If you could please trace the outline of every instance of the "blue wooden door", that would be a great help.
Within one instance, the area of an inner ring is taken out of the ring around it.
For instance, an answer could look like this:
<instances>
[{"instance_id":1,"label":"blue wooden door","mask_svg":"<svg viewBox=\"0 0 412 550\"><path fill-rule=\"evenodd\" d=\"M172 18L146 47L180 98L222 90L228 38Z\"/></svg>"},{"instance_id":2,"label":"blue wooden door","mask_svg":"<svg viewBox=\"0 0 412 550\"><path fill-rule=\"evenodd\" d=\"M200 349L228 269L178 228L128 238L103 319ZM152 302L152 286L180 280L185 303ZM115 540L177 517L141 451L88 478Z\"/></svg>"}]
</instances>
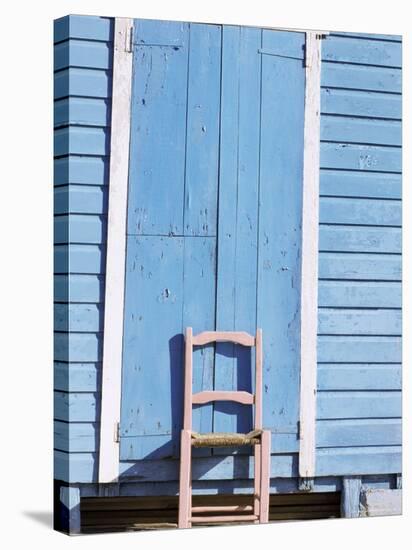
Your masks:
<instances>
[{"instance_id":1,"label":"blue wooden door","mask_svg":"<svg viewBox=\"0 0 412 550\"><path fill-rule=\"evenodd\" d=\"M189 325L195 330L244 330L254 333L259 326L264 330L264 426L272 429L272 452L298 451L299 383L300 355L299 344L301 217L304 99L304 34L242 27L136 20L134 32L132 111L128 206L120 453L122 461L178 455L179 435L182 424L183 368L183 329ZM250 354L223 344L196 350L194 358L194 389L251 389ZM225 404L200 406L194 413L194 428L203 431L250 430L250 412L235 405Z\"/></svg>"}]
</instances>

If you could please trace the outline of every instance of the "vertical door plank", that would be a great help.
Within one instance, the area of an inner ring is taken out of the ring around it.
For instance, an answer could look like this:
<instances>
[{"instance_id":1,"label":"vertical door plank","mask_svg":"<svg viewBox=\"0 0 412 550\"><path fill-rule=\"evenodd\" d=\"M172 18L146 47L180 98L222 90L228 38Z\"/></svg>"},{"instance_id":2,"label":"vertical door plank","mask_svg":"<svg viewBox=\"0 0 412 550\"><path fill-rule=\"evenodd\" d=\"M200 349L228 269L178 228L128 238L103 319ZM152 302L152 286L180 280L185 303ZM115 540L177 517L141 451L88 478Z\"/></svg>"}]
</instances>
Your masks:
<instances>
[{"instance_id":1,"label":"vertical door plank","mask_svg":"<svg viewBox=\"0 0 412 550\"><path fill-rule=\"evenodd\" d=\"M221 52L221 27L213 25L190 24L188 90L186 156L185 197L184 208L184 235L208 235L215 236L217 231L217 200L219 145L220 76Z\"/></svg>"},{"instance_id":2,"label":"vertical door plank","mask_svg":"<svg viewBox=\"0 0 412 550\"><path fill-rule=\"evenodd\" d=\"M127 264L123 364L121 437L165 435L170 436L168 442L172 441L172 427L181 424L181 410L183 350L182 319L183 283L183 238L142 237L128 236L128 260ZM166 443L166 448L157 450L157 457L170 455L173 450L171 443ZM128 447L127 457L144 458ZM127 443L121 447L127 449Z\"/></svg>"},{"instance_id":3,"label":"vertical door plank","mask_svg":"<svg viewBox=\"0 0 412 550\"><path fill-rule=\"evenodd\" d=\"M187 326L192 326L194 335L204 330L215 330L215 303L216 281L216 239L212 237L199 238L195 237L184 237L183 305L182 330L183 334ZM213 389L214 349L213 344L199 348L194 346L193 359L193 392ZM193 429L200 432L212 432L212 404L193 408ZM177 430L181 428L181 419L178 420ZM183 388L183 377L179 383Z\"/></svg>"},{"instance_id":4,"label":"vertical door plank","mask_svg":"<svg viewBox=\"0 0 412 550\"><path fill-rule=\"evenodd\" d=\"M257 323L263 330L264 366L263 427L296 433L299 414L300 338L300 273L302 205L303 145L304 106L304 68L299 60L264 55L262 59L262 97L259 231L258 294L258 314ZM303 48L305 36L302 32L301 39ZM262 34L268 33L277 32L264 30Z\"/></svg>"},{"instance_id":5,"label":"vertical door plank","mask_svg":"<svg viewBox=\"0 0 412 550\"><path fill-rule=\"evenodd\" d=\"M219 173L219 205L218 258L216 330L235 330L235 242L238 160L238 147L239 125L238 117L239 101L239 80L240 60L238 55L240 44L240 27L224 26L222 37L222 67L220 160ZM215 371L215 389L222 390L228 390L233 389L235 383L234 376L235 367L234 352L234 346L228 343L216 344ZM233 407L231 403L214 403L214 421L213 426L215 431L236 431L236 418L233 414Z\"/></svg>"},{"instance_id":6,"label":"vertical door plank","mask_svg":"<svg viewBox=\"0 0 412 550\"><path fill-rule=\"evenodd\" d=\"M187 43L188 26L175 23L175 30L179 40L179 46L154 46L134 45L133 86L129 187L128 234L163 235L183 235L183 205L185 158L188 50ZM173 24L169 22L166 27L159 20L156 35L161 43L162 32L166 32L169 45ZM144 26L145 21L139 21L139 30ZM152 33L154 23L150 22Z\"/></svg>"},{"instance_id":7,"label":"vertical door plank","mask_svg":"<svg viewBox=\"0 0 412 550\"><path fill-rule=\"evenodd\" d=\"M258 50L261 44L261 31L257 29L233 27L224 27L223 32L220 187L219 192L218 278L217 289L217 330L244 330L254 334L256 329L257 228L259 156L260 106L260 68L261 60ZM229 344L218 344L216 348L215 388L228 390L235 389L251 391L254 351ZM215 431L247 431L252 425L251 409L232 403L215 403L214 426Z\"/></svg>"}]
</instances>

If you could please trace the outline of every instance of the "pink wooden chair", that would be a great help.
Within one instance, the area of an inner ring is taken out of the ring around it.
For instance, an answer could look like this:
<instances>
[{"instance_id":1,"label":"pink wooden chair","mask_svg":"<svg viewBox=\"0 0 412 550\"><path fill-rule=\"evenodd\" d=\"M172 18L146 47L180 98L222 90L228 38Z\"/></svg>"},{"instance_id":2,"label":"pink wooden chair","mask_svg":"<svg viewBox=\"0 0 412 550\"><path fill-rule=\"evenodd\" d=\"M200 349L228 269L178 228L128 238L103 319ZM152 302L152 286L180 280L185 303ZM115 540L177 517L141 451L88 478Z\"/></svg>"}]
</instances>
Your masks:
<instances>
[{"instance_id":1,"label":"pink wooden chair","mask_svg":"<svg viewBox=\"0 0 412 550\"><path fill-rule=\"evenodd\" d=\"M270 430L262 430L262 330L258 329L255 337L245 332L203 332L193 336L191 327L187 327L185 338L185 377L184 400L184 424L181 433L179 510L178 528L188 528L194 524L243 521L253 521L257 523L267 523L269 510L270 450ZM217 447L238 445L252 445L254 449L254 499L252 506L192 506L191 451L192 447ZM244 391L203 391L192 394L192 369L193 346L202 346L213 342L229 342L250 347L256 346L255 383L255 394ZM192 431L192 406L214 401L232 401L246 405L254 406L254 430L246 434L236 433L210 433L200 434ZM228 515L228 512L242 512L242 514ZM217 515L195 515L216 513ZM244 512L251 512L247 516ZM225 515L219 515L222 511Z\"/></svg>"}]
</instances>

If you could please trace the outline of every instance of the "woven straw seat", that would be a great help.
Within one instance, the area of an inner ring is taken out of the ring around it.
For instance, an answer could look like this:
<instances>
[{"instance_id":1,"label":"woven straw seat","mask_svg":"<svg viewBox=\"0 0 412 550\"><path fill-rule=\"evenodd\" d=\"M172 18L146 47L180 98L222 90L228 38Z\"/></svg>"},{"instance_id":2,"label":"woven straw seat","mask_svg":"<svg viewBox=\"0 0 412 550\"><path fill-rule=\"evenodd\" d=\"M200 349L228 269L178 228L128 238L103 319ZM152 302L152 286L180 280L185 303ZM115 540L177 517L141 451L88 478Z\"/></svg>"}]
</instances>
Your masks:
<instances>
[{"instance_id":1,"label":"woven straw seat","mask_svg":"<svg viewBox=\"0 0 412 550\"><path fill-rule=\"evenodd\" d=\"M262 430L254 430L246 434L242 433L221 433L217 432L200 434L192 431L192 438L191 442L193 447L218 447L231 446L254 445L259 443Z\"/></svg>"}]
</instances>

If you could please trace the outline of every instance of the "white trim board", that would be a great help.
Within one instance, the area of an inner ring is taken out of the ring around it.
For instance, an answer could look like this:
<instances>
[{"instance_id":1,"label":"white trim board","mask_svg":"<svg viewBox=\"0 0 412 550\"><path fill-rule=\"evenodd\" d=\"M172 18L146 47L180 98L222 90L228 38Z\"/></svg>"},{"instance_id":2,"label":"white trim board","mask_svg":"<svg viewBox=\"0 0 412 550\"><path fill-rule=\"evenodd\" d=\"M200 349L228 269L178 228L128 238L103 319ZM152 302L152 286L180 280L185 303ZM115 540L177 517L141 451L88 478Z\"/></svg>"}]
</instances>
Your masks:
<instances>
[{"instance_id":1,"label":"white trim board","mask_svg":"<svg viewBox=\"0 0 412 550\"><path fill-rule=\"evenodd\" d=\"M117 427L120 420L123 325L125 273L127 197L129 162L130 120L131 88L132 84L132 57L130 39L134 19L124 18L115 18L111 127L109 197L107 232L107 244L104 323L101 410L99 461L98 479L101 484L117 481L119 473L119 438L117 432Z\"/></svg>"},{"instance_id":2,"label":"white trim board","mask_svg":"<svg viewBox=\"0 0 412 550\"><path fill-rule=\"evenodd\" d=\"M318 269L319 213L320 125L320 91L321 39L316 32L306 32L306 68L305 91L304 148L302 231L301 305L301 365L300 388L300 432L299 475L304 478L315 476L316 415L317 365L317 329L318 307Z\"/></svg>"}]
</instances>

